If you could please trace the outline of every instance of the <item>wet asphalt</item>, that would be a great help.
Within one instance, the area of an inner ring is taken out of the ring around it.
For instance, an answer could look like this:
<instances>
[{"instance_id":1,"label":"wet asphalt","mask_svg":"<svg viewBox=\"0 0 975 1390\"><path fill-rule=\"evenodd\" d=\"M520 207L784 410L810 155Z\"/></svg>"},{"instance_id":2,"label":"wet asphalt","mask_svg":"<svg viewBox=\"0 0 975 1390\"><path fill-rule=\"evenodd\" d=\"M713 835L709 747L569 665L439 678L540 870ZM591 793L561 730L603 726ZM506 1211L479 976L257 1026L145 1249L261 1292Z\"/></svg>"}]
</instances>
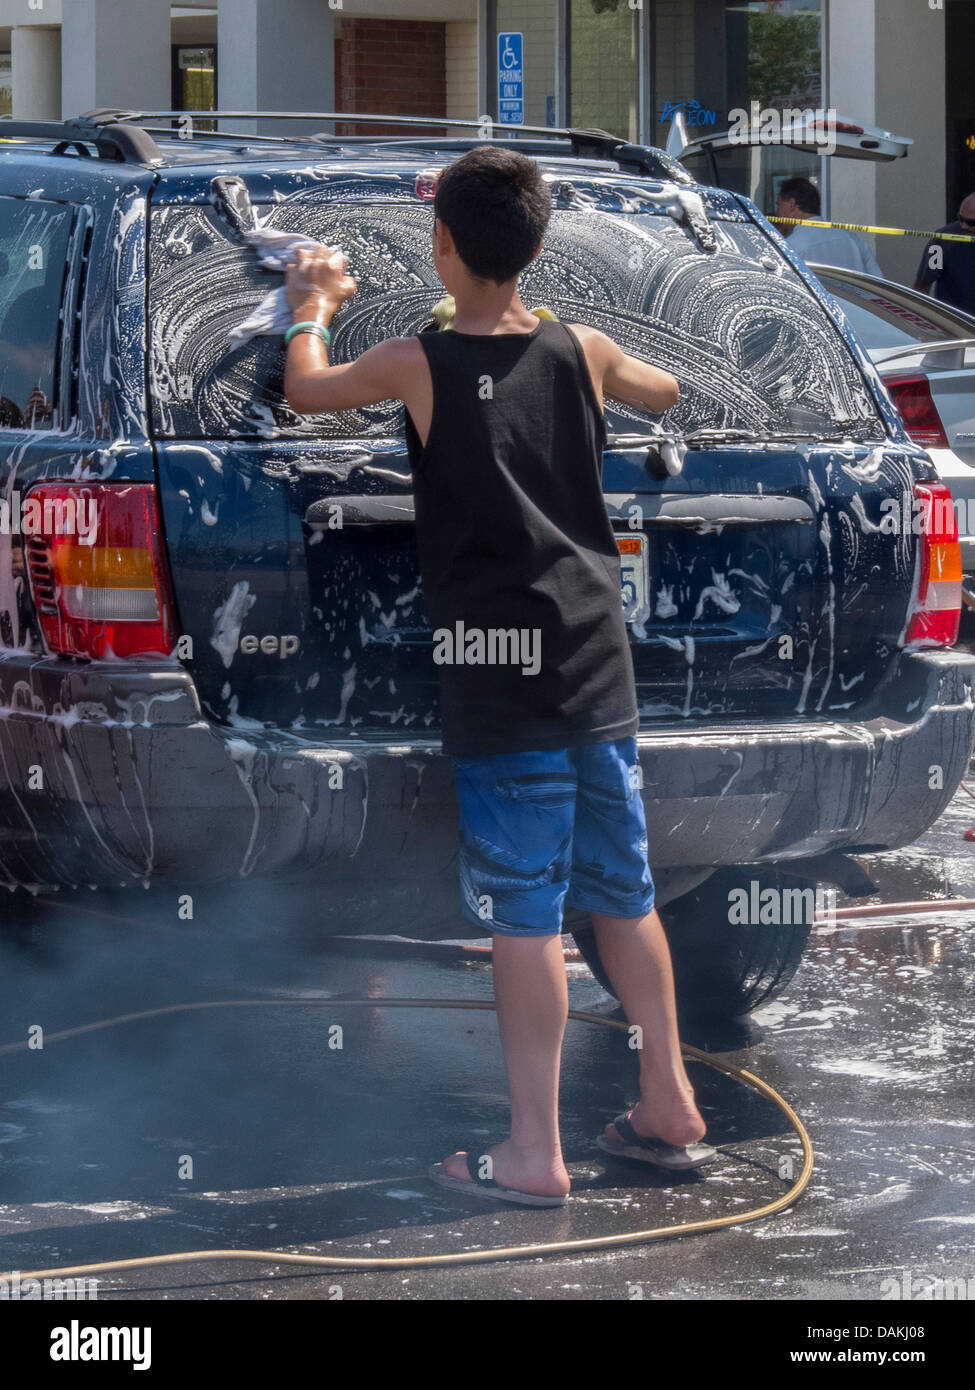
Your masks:
<instances>
[{"instance_id":1,"label":"wet asphalt","mask_svg":"<svg viewBox=\"0 0 975 1390\"><path fill-rule=\"evenodd\" d=\"M565 1044L562 1095L563 1142L575 1189L565 1209L541 1211L499 1206L442 1191L426 1176L429 1165L459 1147L488 1146L506 1134L506 1085L492 1012L380 1007L381 998L491 1000L491 971L484 959L434 959L401 946L338 947L316 931L313 899L297 912L267 885L195 897L193 921L178 920L173 894L89 894L72 904L5 904L0 944L0 1044L21 1042L40 1026L45 1044L0 1055L0 1271L22 1271L202 1248L278 1249L357 1258L416 1256L562 1241L668 1226L754 1209L783 1195L801 1166L799 1141L771 1102L700 1063L689 1067L719 1160L702 1173L676 1176L606 1157L593 1144L604 1123L635 1098L635 1060L624 1032L570 1020ZM660 1300L887 1300L947 1296L975 1298L975 1115L971 1039L975 1015L975 912L938 911L922 917L866 919L854 927L816 927L798 974L781 998L757 1010L746 1027L702 1023L684 1029L684 1039L756 1074L779 1090L807 1124L817 1158L811 1184L791 1209L751 1224L620 1249L446 1268L310 1272L278 1264L198 1263L99 1276L98 1300ZM975 844L963 838L975 821L975 800L961 789L940 821L911 848L863 860L887 901L975 895ZM582 964L568 964L571 1008L611 1017L615 1006ZM274 1001L175 1011L57 1040L54 1035L104 1018L212 1000ZM375 999L376 1005L343 1005L342 998Z\"/></svg>"}]
</instances>

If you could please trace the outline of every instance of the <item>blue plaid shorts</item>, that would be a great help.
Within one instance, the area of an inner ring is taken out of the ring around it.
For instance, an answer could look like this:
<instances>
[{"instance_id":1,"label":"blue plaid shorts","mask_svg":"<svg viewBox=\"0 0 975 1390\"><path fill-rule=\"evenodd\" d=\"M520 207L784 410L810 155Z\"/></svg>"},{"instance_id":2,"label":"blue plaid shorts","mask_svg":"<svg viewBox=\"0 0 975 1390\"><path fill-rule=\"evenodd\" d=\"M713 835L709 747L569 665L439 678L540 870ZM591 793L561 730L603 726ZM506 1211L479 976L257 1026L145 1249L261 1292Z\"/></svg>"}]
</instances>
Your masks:
<instances>
[{"instance_id":1,"label":"blue plaid shorts","mask_svg":"<svg viewBox=\"0 0 975 1390\"><path fill-rule=\"evenodd\" d=\"M615 741L553 750L452 759L460 817L460 875L464 915L486 932L529 937L559 934L565 906L626 918L640 918L654 907L654 887L648 862L645 813L638 782L637 740L632 736Z\"/></svg>"}]
</instances>

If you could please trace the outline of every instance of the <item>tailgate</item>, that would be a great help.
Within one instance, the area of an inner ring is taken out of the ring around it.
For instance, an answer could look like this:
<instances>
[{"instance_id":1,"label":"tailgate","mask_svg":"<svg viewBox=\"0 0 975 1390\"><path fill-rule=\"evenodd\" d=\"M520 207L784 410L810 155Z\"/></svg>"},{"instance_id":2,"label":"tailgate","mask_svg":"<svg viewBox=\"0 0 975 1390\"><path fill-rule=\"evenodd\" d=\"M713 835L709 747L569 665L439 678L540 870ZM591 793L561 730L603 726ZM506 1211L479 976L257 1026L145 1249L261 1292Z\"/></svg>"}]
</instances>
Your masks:
<instances>
[{"instance_id":1,"label":"tailgate","mask_svg":"<svg viewBox=\"0 0 975 1390\"><path fill-rule=\"evenodd\" d=\"M631 487L606 496L620 536L629 534L632 521L642 515L647 541L650 601L645 619L630 623L641 716L774 716L852 709L874 691L888 669L903 629L914 585L915 545L910 529L913 477L912 451L896 447L823 445L798 452L795 447L755 451L741 447L688 453L680 480L650 482L640 456L609 455L603 470L607 483Z\"/></svg>"}]
</instances>

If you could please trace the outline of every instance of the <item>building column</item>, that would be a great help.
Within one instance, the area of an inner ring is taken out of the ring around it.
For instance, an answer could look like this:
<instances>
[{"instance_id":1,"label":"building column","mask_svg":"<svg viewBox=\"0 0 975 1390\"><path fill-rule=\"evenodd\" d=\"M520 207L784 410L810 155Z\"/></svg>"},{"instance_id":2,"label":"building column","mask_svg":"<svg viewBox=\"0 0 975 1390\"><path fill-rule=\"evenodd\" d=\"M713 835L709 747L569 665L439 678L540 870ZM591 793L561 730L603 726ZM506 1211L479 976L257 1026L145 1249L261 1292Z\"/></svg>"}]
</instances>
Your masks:
<instances>
[{"instance_id":1,"label":"building column","mask_svg":"<svg viewBox=\"0 0 975 1390\"><path fill-rule=\"evenodd\" d=\"M828 12L827 45L827 106L846 119L878 125L876 106L877 92L875 0L831 0ZM877 171L879 166L873 162L842 158L826 159L828 198L824 199L824 217L839 221L875 225L877 221Z\"/></svg>"},{"instance_id":2,"label":"building column","mask_svg":"<svg viewBox=\"0 0 975 1390\"><path fill-rule=\"evenodd\" d=\"M828 105L846 118L875 125L915 141L906 158L883 164L836 157L827 161L830 192L828 217L838 221L907 228L933 229L944 224L945 192L945 26L943 9L909 0L830 0L828 16ZM887 278L912 285L925 241L914 237L867 236L863 238L872 248Z\"/></svg>"},{"instance_id":3,"label":"building column","mask_svg":"<svg viewBox=\"0 0 975 1390\"><path fill-rule=\"evenodd\" d=\"M934 230L957 216L957 208L946 208L946 48L945 11L905 0L881 0L878 9L876 66L883 79L877 85L876 123L898 135L912 137L915 143L906 158L877 167L877 225ZM877 245L884 244L877 257L888 276L912 286L926 242L921 238L876 236Z\"/></svg>"},{"instance_id":4,"label":"building column","mask_svg":"<svg viewBox=\"0 0 975 1390\"><path fill-rule=\"evenodd\" d=\"M62 111L66 119L97 107L143 110L169 110L172 102L170 19L170 0L62 0Z\"/></svg>"},{"instance_id":5,"label":"building column","mask_svg":"<svg viewBox=\"0 0 975 1390\"><path fill-rule=\"evenodd\" d=\"M59 29L27 26L14 26L11 35L12 114L15 119L61 119L61 35Z\"/></svg>"},{"instance_id":6,"label":"building column","mask_svg":"<svg viewBox=\"0 0 975 1390\"><path fill-rule=\"evenodd\" d=\"M218 14L219 108L248 111L335 111L334 16L343 12L338 0L220 0ZM220 128L254 134L305 134L327 129L321 122L277 121L223 121Z\"/></svg>"}]
</instances>

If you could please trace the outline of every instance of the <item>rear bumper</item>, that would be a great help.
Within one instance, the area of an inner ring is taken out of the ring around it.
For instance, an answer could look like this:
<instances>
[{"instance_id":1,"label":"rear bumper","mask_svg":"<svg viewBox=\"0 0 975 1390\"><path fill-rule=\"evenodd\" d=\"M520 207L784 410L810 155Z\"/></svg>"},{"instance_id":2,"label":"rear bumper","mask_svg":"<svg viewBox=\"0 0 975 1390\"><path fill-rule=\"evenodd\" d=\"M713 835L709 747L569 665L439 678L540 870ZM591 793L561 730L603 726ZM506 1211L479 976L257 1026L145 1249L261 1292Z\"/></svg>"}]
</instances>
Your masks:
<instances>
[{"instance_id":1,"label":"rear bumper","mask_svg":"<svg viewBox=\"0 0 975 1390\"><path fill-rule=\"evenodd\" d=\"M111 886L162 877L185 883L274 875L300 879L310 874L342 899L389 901L398 885L457 910L457 815L451 766L435 738L344 737L223 729L202 718L191 677L179 666L83 665L10 653L0 657L0 879L9 886ZM937 818L965 774L972 749L975 657L955 652L902 653L893 677L853 722L826 719L722 726L690 721L645 729L638 735L651 863L656 874L716 865L773 862L848 848L893 848L911 842Z\"/></svg>"}]
</instances>

